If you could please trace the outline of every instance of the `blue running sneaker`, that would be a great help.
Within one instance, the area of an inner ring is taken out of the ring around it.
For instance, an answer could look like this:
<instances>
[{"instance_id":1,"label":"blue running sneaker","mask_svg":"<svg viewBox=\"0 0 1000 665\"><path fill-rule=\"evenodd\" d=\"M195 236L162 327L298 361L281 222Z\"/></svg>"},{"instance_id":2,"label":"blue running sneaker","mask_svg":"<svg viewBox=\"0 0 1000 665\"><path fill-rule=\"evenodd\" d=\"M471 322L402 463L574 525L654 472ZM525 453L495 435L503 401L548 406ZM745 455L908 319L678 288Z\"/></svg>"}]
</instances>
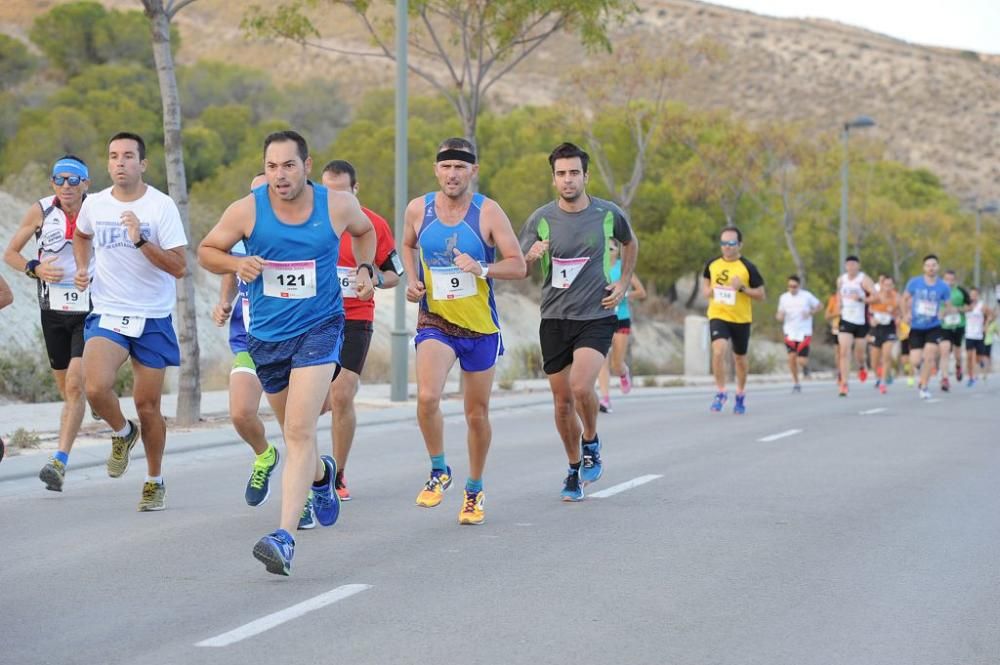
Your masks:
<instances>
[{"instance_id":1,"label":"blue running sneaker","mask_svg":"<svg viewBox=\"0 0 1000 665\"><path fill-rule=\"evenodd\" d=\"M315 528L317 523L314 507L313 497L313 493L311 490L307 496L307 497L297 528L299 530L307 530Z\"/></svg>"},{"instance_id":2,"label":"blue running sneaker","mask_svg":"<svg viewBox=\"0 0 1000 665\"><path fill-rule=\"evenodd\" d=\"M736 394L734 406L733 413L737 415L741 415L745 414L746 410L745 404L744 402L745 398L745 394Z\"/></svg>"},{"instance_id":3,"label":"blue running sneaker","mask_svg":"<svg viewBox=\"0 0 1000 665\"><path fill-rule=\"evenodd\" d=\"M294 538L284 530L280 529L262 538L253 547L253 557L265 564L267 571L271 573L288 576L289 574L295 546Z\"/></svg>"},{"instance_id":4,"label":"blue running sneaker","mask_svg":"<svg viewBox=\"0 0 1000 665\"><path fill-rule=\"evenodd\" d=\"M603 471L603 467L600 455L601 445L599 438L591 443L582 443L582 463L580 471L580 478L584 486L597 481L601 476Z\"/></svg>"},{"instance_id":5,"label":"blue running sneaker","mask_svg":"<svg viewBox=\"0 0 1000 665\"><path fill-rule=\"evenodd\" d=\"M715 395L709 411L716 412L721 412L724 405L728 398L728 394L724 392L720 392Z\"/></svg>"},{"instance_id":6,"label":"blue running sneaker","mask_svg":"<svg viewBox=\"0 0 1000 665\"><path fill-rule=\"evenodd\" d=\"M571 468L564 482L564 487L561 493L562 500L565 501L575 502L580 501L585 497L580 482L580 471Z\"/></svg>"},{"instance_id":7,"label":"blue running sneaker","mask_svg":"<svg viewBox=\"0 0 1000 665\"><path fill-rule=\"evenodd\" d=\"M332 526L338 520L341 504L341 500L335 489L335 482L337 466L335 460L327 455L323 455L321 459L330 478L329 482L321 488L313 487L313 503L316 516L321 526Z\"/></svg>"}]
</instances>

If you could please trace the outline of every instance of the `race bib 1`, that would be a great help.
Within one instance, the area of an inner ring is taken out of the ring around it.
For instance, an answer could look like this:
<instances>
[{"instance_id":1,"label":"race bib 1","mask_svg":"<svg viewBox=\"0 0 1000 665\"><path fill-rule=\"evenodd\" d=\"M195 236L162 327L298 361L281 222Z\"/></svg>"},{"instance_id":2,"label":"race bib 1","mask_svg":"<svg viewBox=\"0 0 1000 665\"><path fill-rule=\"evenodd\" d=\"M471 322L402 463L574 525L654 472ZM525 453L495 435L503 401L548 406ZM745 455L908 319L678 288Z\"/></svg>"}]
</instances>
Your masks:
<instances>
[{"instance_id":1,"label":"race bib 1","mask_svg":"<svg viewBox=\"0 0 1000 665\"><path fill-rule=\"evenodd\" d=\"M949 326L958 326L961 322L961 315L956 313L952 313L944 316L944 323Z\"/></svg>"},{"instance_id":2,"label":"race bib 1","mask_svg":"<svg viewBox=\"0 0 1000 665\"><path fill-rule=\"evenodd\" d=\"M145 317L130 315L119 315L105 314L100 316L99 327L129 337L137 338L142 335L144 329Z\"/></svg>"},{"instance_id":3,"label":"race bib 1","mask_svg":"<svg viewBox=\"0 0 1000 665\"><path fill-rule=\"evenodd\" d=\"M551 283L552 287L560 289L568 289L579 275L584 265L589 261L589 257L585 257L568 259L552 257L552 274Z\"/></svg>"},{"instance_id":4,"label":"race bib 1","mask_svg":"<svg viewBox=\"0 0 1000 665\"><path fill-rule=\"evenodd\" d=\"M884 312L874 312L873 317L876 323L880 325L888 325L892 323L892 317L890 313Z\"/></svg>"},{"instance_id":5,"label":"race bib 1","mask_svg":"<svg viewBox=\"0 0 1000 665\"><path fill-rule=\"evenodd\" d=\"M475 275L463 271L457 267L431 267L432 287L433 300L452 300L464 298L476 295L478 291Z\"/></svg>"},{"instance_id":6,"label":"race bib 1","mask_svg":"<svg viewBox=\"0 0 1000 665\"><path fill-rule=\"evenodd\" d=\"M719 286L715 286L713 289L713 298L718 304L733 306L736 304L736 291L733 287Z\"/></svg>"},{"instance_id":7,"label":"race bib 1","mask_svg":"<svg viewBox=\"0 0 1000 665\"><path fill-rule=\"evenodd\" d=\"M315 260L285 262L273 261L266 261L263 271L263 292L265 296L286 299L306 299L316 296L316 264Z\"/></svg>"},{"instance_id":8,"label":"race bib 1","mask_svg":"<svg viewBox=\"0 0 1000 665\"><path fill-rule=\"evenodd\" d=\"M241 296L241 307L243 323L245 331L249 333L250 325L250 302L248 296Z\"/></svg>"},{"instance_id":9,"label":"race bib 1","mask_svg":"<svg viewBox=\"0 0 1000 665\"><path fill-rule=\"evenodd\" d=\"M90 309L90 293L89 288L83 291L78 291L72 283L61 283L57 284L49 284L48 288L49 296L49 309L58 311L69 312L88 312Z\"/></svg>"},{"instance_id":10,"label":"race bib 1","mask_svg":"<svg viewBox=\"0 0 1000 665\"><path fill-rule=\"evenodd\" d=\"M915 304L915 311L918 316L922 317L933 318L937 316L938 310L938 304L934 301L922 299L918 299Z\"/></svg>"},{"instance_id":11,"label":"race bib 1","mask_svg":"<svg viewBox=\"0 0 1000 665\"><path fill-rule=\"evenodd\" d=\"M353 267L343 266L337 266L338 281L344 298L357 298L356 282L357 276L357 269Z\"/></svg>"}]
</instances>

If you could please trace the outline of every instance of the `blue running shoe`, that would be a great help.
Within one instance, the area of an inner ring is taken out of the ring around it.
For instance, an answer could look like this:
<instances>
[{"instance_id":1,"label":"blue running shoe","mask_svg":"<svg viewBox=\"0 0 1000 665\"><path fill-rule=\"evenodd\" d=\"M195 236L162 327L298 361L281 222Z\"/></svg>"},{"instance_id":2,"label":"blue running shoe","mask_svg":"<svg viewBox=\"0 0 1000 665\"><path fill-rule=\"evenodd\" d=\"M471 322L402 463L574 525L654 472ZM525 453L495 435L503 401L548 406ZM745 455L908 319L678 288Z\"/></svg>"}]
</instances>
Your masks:
<instances>
[{"instance_id":1,"label":"blue running shoe","mask_svg":"<svg viewBox=\"0 0 1000 665\"><path fill-rule=\"evenodd\" d=\"M574 469L570 469L567 477L564 482L564 487L561 493L562 500L565 501L575 502L580 501L585 497L580 482L580 472Z\"/></svg>"},{"instance_id":2,"label":"blue running shoe","mask_svg":"<svg viewBox=\"0 0 1000 665\"><path fill-rule=\"evenodd\" d=\"M314 507L313 497L313 493L311 490L307 497L297 528L299 530L307 530L315 528L317 523Z\"/></svg>"},{"instance_id":3,"label":"blue running shoe","mask_svg":"<svg viewBox=\"0 0 1000 665\"><path fill-rule=\"evenodd\" d=\"M716 412L721 412L724 405L728 398L728 394L724 392L720 392L715 395L709 411Z\"/></svg>"},{"instance_id":4,"label":"blue running shoe","mask_svg":"<svg viewBox=\"0 0 1000 665\"><path fill-rule=\"evenodd\" d=\"M746 410L745 404L744 402L745 398L745 394L736 394L734 406L733 413L737 415L741 415L745 414Z\"/></svg>"},{"instance_id":5,"label":"blue running shoe","mask_svg":"<svg viewBox=\"0 0 1000 665\"><path fill-rule=\"evenodd\" d=\"M335 460L327 455L323 455L321 459L329 475L330 481L321 488L313 487L313 504L316 517L321 526L332 526L338 519L341 505L339 496L334 488L337 466Z\"/></svg>"},{"instance_id":6,"label":"blue running shoe","mask_svg":"<svg viewBox=\"0 0 1000 665\"><path fill-rule=\"evenodd\" d=\"M584 486L597 481L601 476L603 471L603 467L600 455L601 445L600 440L598 439L591 443L582 443L582 463L580 471L580 478Z\"/></svg>"},{"instance_id":7,"label":"blue running shoe","mask_svg":"<svg viewBox=\"0 0 1000 665\"><path fill-rule=\"evenodd\" d=\"M253 557L265 564L267 571L271 573L288 576L289 574L295 546L294 538L284 530L280 529L260 539L253 548Z\"/></svg>"}]
</instances>

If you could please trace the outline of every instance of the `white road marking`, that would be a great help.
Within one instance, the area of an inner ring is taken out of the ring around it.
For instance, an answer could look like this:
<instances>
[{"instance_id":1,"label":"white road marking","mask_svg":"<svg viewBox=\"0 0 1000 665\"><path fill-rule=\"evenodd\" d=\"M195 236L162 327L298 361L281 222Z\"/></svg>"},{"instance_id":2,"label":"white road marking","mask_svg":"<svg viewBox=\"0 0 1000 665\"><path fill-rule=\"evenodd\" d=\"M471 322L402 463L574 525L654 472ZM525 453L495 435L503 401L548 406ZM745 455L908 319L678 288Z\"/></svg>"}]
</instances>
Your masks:
<instances>
[{"instance_id":1,"label":"white road marking","mask_svg":"<svg viewBox=\"0 0 1000 665\"><path fill-rule=\"evenodd\" d=\"M934 403L938 403L942 401L941 399L937 398L932 398L924 401L929 404Z\"/></svg>"},{"instance_id":2,"label":"white road marking","mask_svg":"<svg viewBox=\"0 0 1000 665\"><path fill-rule=\"evenodd\" d=\"M636 478L600 491L589 494L588 496L594 498L605 498L642 485L662 477L662 475L651 474L642 476Z\"/></svg>"},{"instance_id":3,"label":"white road marking","mask_svg":"<svg viewBox=\"0 0 1000 665\"><path fill-rule=\"evenodd\" d=\"M224 647L256 635L313 611L334 603L371 588L369 584L350 584L341 586L280 611L273 613L215 637L204 640L194 645L200 647Z\"/></svg>"},{"instance_id":4,"label":"white road marking","mask_svg":"<svg viewBox=\"0 0 1000 665\"><path fill-rule=\"evenodd\" d=\"M802 429L791 429L779 433L763 437L756 440L759 442L769 442L777 440L798 434L802 432Z\"/></svg>"},{"instance_id":5,"label":"white road marking","mask_svg":"<svg viewBox=\"0 0 1000 665\"><path fill-rule=\"evenodd\" d=\"M882 407L878 408L875 408L859 412L859 415L869 415L883 412L887 411L887 407Z\"/></svg>"}]
</instances>

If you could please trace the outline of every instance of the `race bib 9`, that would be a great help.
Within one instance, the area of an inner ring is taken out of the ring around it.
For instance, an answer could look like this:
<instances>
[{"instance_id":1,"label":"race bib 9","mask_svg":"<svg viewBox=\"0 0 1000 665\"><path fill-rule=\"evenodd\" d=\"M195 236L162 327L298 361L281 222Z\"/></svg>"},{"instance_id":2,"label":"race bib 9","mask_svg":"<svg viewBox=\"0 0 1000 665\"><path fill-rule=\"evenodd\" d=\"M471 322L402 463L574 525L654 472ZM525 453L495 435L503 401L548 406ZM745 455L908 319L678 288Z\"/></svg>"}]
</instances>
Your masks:
<instances>
[{"instance_id":1,"label":"race bib 9","mask_svg":"<svg viewBox=\"0 0 1000 665\"><path fill-rule=\"evenodd\" d=\"M357 276L357 271L355 267L341 266L337 266L338 281L344 298L357 298L356 282Z\"/></svg>"},{"instance_id":2,"label":"race bib 9","mask_svg":"<svg viewBox=\"0 0 1000 665\"><path fill-rule=\"evenodd\" d=\"M579 275L584 265L589 261L589 257L567 259L552 257L552 273L551 284L553 288L564 289L568 289Z\"/></svg>"},{"instance_id":3,"label":"race bib 9","mask_svg":"<svg viewBox=\"0 0 1000 665\"><path fill-rule=\"evenodd\" d=\"M145 317L130 315L117 315L105 314L100 316L99 327L128 337L136 338L141 336L144 329Z\"/></svg>"},{"instance_id":4,"label":"race bib 9","mask_svg":"<svg viewBox=\"0 0 1000 665\"><path fill-rule=\"evenodd\" d=\"M937 316L938 310L937 302L923 299L917 299L915 306L915 311L918 316L922 317L933 318Z\"/></svg>"},{"instance_id":5,"label":"race bib 9","mask_svg":"<svg viewBox=\"0 0 1000 665\"><path fill-rule=\"evenodd\" d=\"M90 309L90 292L89 288L83 291L78 291L72 283L60 283L48 285L49 297L49 309L58 311L69 312L88 312Z\"/></svg>"},{"instance_id":6,"label":"race bib 9","mask_svg":"<svg viewBox=\"0 0 1000 665\"><path fill-rule=\"evenodd\" d=\"M286 262L266 261L263 271L263 292L265 296L286 299L306 299L316 296L316 260Z\"/></svg>"},{"instance_id":7,"label":"race bib 9","mask_svg":"<svg viewBox=\"0 0 1000 665\"><path fill-rule=\"evenodd\" d=\"M736 291L733 287L719 286L715 286L713 289L713 299L718 303L723 305L734 306L736 303Z\"/></svg>"},{"instance_id":8,"label":"race bib 9","mask_svg":"<svg viewBox=\"0 0 1000 665\"><path fill-rule=\"evenodd\" d=\"M464 298L476 295L478 291L475 275L463 271L456 267L431 267L432 287L433 300L452 300Z\"/></svg>"}]
</instances>

